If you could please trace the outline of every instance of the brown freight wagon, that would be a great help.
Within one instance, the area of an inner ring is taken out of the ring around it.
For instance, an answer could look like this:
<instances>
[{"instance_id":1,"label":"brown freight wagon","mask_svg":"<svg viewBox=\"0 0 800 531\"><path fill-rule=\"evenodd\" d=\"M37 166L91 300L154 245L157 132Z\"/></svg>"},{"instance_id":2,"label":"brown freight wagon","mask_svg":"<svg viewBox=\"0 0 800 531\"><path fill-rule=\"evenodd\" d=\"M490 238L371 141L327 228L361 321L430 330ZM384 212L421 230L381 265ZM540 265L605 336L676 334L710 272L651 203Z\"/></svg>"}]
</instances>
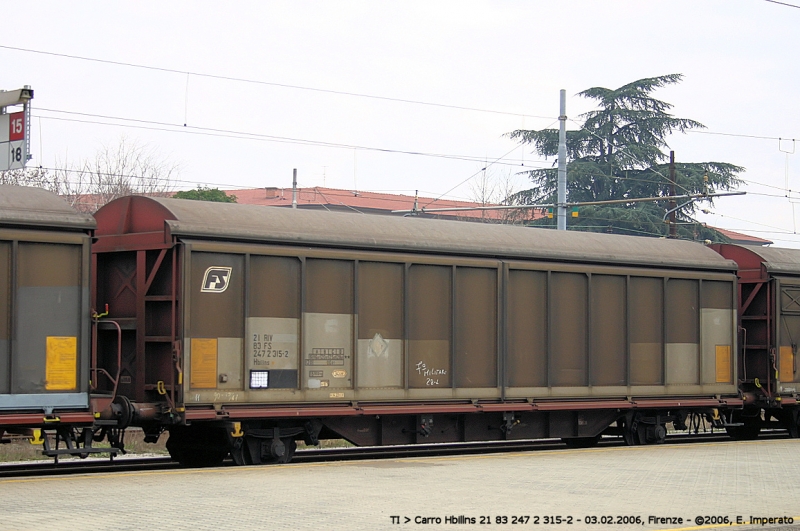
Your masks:
<instances>
[{"instance_id":1,"label":"brown freight wagon","mask_svg":"<svg viewBox=\"0 0 800 531\"><path fill-rule=\"evenodd\" d=\"M800 250L727 244L713 246L722 255L737 262L739 269L739 308L741 353L739 359L740 388L746 400L746 408L735 418L742 426L729 429L731 434L743 438L755 438L762 428L788 429L793 437L797 437L800 420L797 405L800 375L797 358L800 339Z\"/></svg>"},{"instance_id":2,"label":"brown freight wagon","mask_svg":"<svg viewBox=\"0 0 800 531\"><path fill-rule=\"evenodd\" d=\"M297 438L314 444L319 438L340 436L360 445L553 437L589 444L610 428L633 444L663 441L668 421L681 428L690 414L712 416L742 405L737 394L735 264L702 245L681 241L543 230L473 223L363 215L128 196L108 204L97 213L95 306L109 308L107 319L120 324L122 339L121 367L116 367L116 326L102 319L98 325L98 361L110 374L120 372L115 416L145 427L153 439L167 427L171 454L183 462L217 462L230 452L239 464L290 459Z\"/></svg>"},{"instance_id":3,"label":"brown freight wagon","mask_svg":"<svg viewBox=\"0 0 800 531\"><path fill-rule=\"evenodd\" d=\"M93 416L90 410L90 285L91 235L96 223L90 215L78 213L58 196L39 188L0 185L0 439L4 433L26 433L44 428L58 433L60 439L75 443L76 427L86 427L84 433L91 443ZM55 455L47 443L45 448L47 455Z\"/></svg>"}]
</instances>

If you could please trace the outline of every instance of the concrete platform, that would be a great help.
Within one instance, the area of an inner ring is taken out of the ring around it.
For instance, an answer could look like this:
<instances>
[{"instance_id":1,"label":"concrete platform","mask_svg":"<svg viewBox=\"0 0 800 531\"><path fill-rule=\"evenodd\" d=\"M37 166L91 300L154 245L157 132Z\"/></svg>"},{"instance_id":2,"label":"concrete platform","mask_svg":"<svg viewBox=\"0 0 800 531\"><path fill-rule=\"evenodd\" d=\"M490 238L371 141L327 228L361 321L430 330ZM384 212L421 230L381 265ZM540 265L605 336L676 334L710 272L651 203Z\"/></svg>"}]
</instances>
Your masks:
<instances>
[{"instance_id":1,"label":"concrete platform","mask_svg":"<svg viewBox=\"0 0 800 531\"><path fill-rule=\"evenodd\" d=\"M547 451L508 454L253 467L234 467L0 480L0 530L178 530L316 529L321 530L500 529L570 530L585 529L613 529L682 530L734 528L738 530L765 529L800 530L800 440L780 440ZM750 525L750 517L793 517L794 524ZM727 517L732 524L712 525L715 517ZM709 517L698 524L696 518ZM486 516L490 524L480 522Z\"/></svg>"}]
</instances>

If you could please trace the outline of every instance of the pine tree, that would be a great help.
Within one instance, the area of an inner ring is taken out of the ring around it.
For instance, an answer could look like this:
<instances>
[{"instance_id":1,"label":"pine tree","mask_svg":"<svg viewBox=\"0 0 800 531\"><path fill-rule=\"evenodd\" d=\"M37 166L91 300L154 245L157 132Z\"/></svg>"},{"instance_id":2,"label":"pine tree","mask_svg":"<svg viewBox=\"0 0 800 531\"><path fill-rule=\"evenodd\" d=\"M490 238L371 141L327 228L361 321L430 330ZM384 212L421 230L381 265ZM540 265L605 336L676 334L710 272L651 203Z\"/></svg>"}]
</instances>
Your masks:
<instances>
[{"instance_id":1,"label":"pine tree","mask_svg":"<svg viewBox=\"0 0 800 531\"><path fill-rule=\"evenodd\" d=\"M637 80L614 90L597 86L583 91L577 95L598 101L598 109L579 116L581 129L567 131L567 202L580 202L670 196L669 166L667 137L672 133L704 128L703 124L693 120L676 117L669 113L673 105L650 96L655 89L682 81L681 73ZM569 220L570 227L578 230L659 236L667 234L669 229L664 219L668 201L659 201L651 203L634 203L610 206L588 206L580 208L580 216ZM676 163L675 190L677 194L686 194L730 190L742 183L737 177L745 168L722 162ZM527 171L534 188L516 194L513 199L520 204L555 203L557 199L557 168ZM556 157L558 152L558 129L516 130L507 135L511 138L532 146L537 154L547 157ZM725 240L722 236L696 222L691 216L698 207L696 202L690 202L677 211L679 238ZM555 225L555 219L544 218L536 221L536 225ZM703 199L713 205L713 199Z\"/></svg>"}]
</instances>

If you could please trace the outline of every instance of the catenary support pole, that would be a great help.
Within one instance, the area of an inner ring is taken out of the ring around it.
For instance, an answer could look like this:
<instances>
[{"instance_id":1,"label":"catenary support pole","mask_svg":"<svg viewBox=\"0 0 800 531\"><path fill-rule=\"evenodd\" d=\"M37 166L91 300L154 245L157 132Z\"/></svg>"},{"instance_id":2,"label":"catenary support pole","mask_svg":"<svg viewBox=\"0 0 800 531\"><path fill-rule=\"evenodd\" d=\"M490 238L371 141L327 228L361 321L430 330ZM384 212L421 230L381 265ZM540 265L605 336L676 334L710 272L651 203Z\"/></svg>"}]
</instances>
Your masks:
<instances>
[{"instance_id":1,"label":"catenary support pole","mask_svg":"<svg viewBox=\"0 0 800 531\"><path fill-rule=\"evenodd\" d=\"M560 92L560 112L559 119L560 123L559 132L558 161L558 178L557 201L557 230L566 230L566 184L567 178L566 173L566 96L566 92L563 88Z\"/></svg>"},{"instance_id":2,"label":"catenary support pole","mask_svg":"<svg viewBox=\"0 0 800 531\"><path fill-rule=\"evenodd\" d=\"M297 168L293 169L293 177L292 198L292 208L297 208Z\"/></svg>"},{"instance_id":3,"label":"catenary support pole","mask_svg":"<svg viewBox=\"0 0 800 531\"><path fill-rule=\"evenodd\" d=\"M670 212L669 217L669 238L677 238L676 212L677 208L677 203L675 200L671 200L668 207ZM675 183L675 152L670 150L669 180L670 178L670 196L676 196Z\"/></svg>"}]
</instances>

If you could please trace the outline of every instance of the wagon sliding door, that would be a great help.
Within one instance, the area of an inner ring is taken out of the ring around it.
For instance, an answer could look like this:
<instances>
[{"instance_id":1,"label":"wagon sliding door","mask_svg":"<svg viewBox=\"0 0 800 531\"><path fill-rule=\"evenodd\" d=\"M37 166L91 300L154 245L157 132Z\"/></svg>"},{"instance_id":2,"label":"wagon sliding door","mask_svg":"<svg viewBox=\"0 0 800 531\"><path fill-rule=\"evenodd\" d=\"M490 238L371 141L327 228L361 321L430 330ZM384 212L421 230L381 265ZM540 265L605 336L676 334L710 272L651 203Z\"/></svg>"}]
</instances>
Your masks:
<instances>
[{"instance_id":1,"label":"wagon sliding door","mask_svg":"<svg viewBox=\"0 0 800 531\"><path fill-rule=\"evenodd\" d=\"M298 388L299 378L298 364L299 354L301 262L295 257L251 255L249 278L249 312L246 321L245 352L248 386L250 390L294 390Z\"/></svg>"},{"instance_id":2,"label":"wagon sliding door","mask_svg":"<svg viewBox=\"0 0 800 531\"><path fill-rule=\"evenodd\" d=\"M496 263L475 261L459 265L411 264L408 269L408 357L408 382L411 397L451 397L487 398L500 396L498 377L498 268Z\"/></svg>"},{"instance_id":3,"label":"wagon sliding door","mask_svg":"<svg viewBox=\"0 0 800 531\"><path fill-rule=\"evenodd\" d=\"M303 385L308 391L322 390L327 398L346 398L353 387L353 358L354 262L347 260L308 258L306 262L305 279L305 304L303 318Z\"/></svg>"},{"instance_id":4,"label":"wagon sliding door","mask_svg":"<svg viewBox=\"0 0 800 531\"><path fill-rule=\"evenodd\" d=\"M507 304L506 311L507 325L506 329L507 359L505 374L506 396L513 397L546 396L578 396L586 394L590 374L588 356L591 340L595 339L590 333L590 277L584 272L527 269L525 264L510 264L506 289Z\"/></svg>"},{"instance_id":5,"label":"wagon sliding door","mask_svg":"<svg viewBox=\"0 0 800 531\"><path fill-rule=\"evenodd\" d=\"M7 394L10 392L10 378L9 374L10 358L10 354L9 347L11 343L10 338L10 319L12 311L11 302L11 242L0 241L0 395Z\"/></svg>"},{"instance_id":6,"label":"wagon sliding door","mask_svg":"<svg viewBox=\"0 0 800 531\"><path fill-rule=\"evenodd\" d=\"M409 267L409 299L408 304L409 326L409 388L414 389L425 389L450 388L452 372L451 361L452 297L452 267L441 265L428 265L414 264Z\"/></svg>"},{"instance_id":7,"label":"wagon sliding door","mask_svg":"<svg viewBox=\"0 0 800 531\"><path fill-rule=\"evenodd\" d=\"M778 310L777 336L778 344L778 371L780 384L784 392L788 392L786 388L797 390L800 379L800 372L797 359L798 353L798 343L800 343L800 279L794 278L779 278L778 288L780 294L777 298Z\"/></svg>"},{"instance_id":8,"label":"wagon sliding door","mask_svg":"<svg viewBox=\"0 0 800 531\"><path fill-rule=\"evenodd\" d=\"M357 381L359 389L398 389L404 386L403 352L404 348L403 281L404 265L399 263L391 263L360 261L358 265L358 283L357 287L358 311Z\"/></svg>"},{"instance_id":9,"label":"wagon sliding door","mask_svg":"<svg viewBox=\"0 0 800 531\"><path fill-rule=\"evenodd\" d=\"M480 392L477 388L489 390L488 395L493 396L498 385L497 328L497 286L498 272L496 268L456 267L455 297L454 364L455 388L464 389L463 396L483 396L488 393Z\"/></svg>"},{"instance_id":10,"label":"wagon sliding door","mask_svg":"<svg viewBox=\"0 0 800 531\"><path fill-rule=\"evenodd\" d=\"M88 357L88 345L85 334L88 329L88 314L85 310L88 300L88 287L85 280L88 273L88 263L85 259L89 244L83 245L77 237L74 244L25 241L0 242L0 305L0 395L5 395L0 408L24 408L85 407L88 401L86 376Z\"/></svg>"},{"instance_id":11,"label":"wagon sliding door","mask_svg":"<svg viewBox=\"0 0 800 531\"><path fill-rule=\"evenodd\" d=\"M243 386L242 367L242 355L244 324L243 320L244 266L245 257L241 254L192 251L191 256L191 270L190 285L192 289L189 312L188 345L190 387L196 395L196 401L217 401L221 398L226 401L234 401L233 391L241 391ZM215 395L209 391L229 391L227 395Z\"/></svg>"}]
</instances>

